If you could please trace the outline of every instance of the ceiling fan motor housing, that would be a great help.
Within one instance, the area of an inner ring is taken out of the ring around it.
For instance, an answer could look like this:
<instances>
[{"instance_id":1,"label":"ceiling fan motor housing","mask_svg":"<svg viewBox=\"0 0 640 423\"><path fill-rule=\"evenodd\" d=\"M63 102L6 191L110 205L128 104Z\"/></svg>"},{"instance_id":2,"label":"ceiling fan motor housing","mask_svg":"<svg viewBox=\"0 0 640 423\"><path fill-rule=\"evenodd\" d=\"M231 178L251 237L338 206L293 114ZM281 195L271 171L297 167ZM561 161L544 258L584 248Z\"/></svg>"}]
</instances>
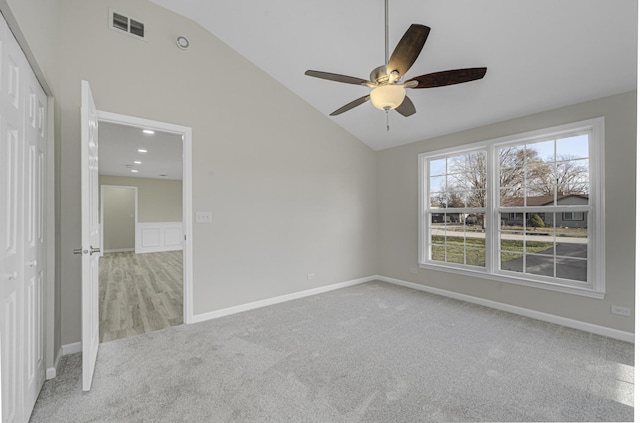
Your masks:
<instances>
[{"instance_id":1,"label":"ceiling fan motor housing","mask_svg":"<svg viewBox=\"0 0 640 423\"><path fill-rule=\"evenodd\" d=\"M370 74L370 78L371 82L382 85L389 83L395 83L400 77L399 72L395 71L388 73L386 65L382 65L374 69Z\"/></svg>"}]
</instances>

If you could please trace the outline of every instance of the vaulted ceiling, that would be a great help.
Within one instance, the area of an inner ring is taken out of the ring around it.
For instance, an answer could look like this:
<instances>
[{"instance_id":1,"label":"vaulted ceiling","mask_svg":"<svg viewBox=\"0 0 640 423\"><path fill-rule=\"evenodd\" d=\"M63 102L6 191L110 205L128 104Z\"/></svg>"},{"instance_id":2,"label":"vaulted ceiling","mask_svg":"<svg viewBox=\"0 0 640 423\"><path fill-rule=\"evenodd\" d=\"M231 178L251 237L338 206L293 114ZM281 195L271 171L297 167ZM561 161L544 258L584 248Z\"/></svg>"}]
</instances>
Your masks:
<instances>
[{"instance_id":1,"label":"vaulted ceiling","mask_svg":"<svg viewBox=\"0 0 640 423\"><path fill-rule=\"evenodd\" d=\"M636 88L637 40L637 0L389 0L390 50L394 48L411 23L419 23L430 27L431 31L421 54L405 78L443 70L481 66L489 68L484 79L457 85L426 89L406 90L418 111L407 119L394 111L389 112L390 131L386 131L386 113L366 103L334 118L328 116L332 111L368 93L369 88L312 78L303 74L308 68L368 79L371 71L385 62L384 0L252 0L230 1L191 0L150 0L198 23L346 130L376 150L387 148L630 90ZM233 69L228 77L233 80Z\"/></svg>"}]
</instances>

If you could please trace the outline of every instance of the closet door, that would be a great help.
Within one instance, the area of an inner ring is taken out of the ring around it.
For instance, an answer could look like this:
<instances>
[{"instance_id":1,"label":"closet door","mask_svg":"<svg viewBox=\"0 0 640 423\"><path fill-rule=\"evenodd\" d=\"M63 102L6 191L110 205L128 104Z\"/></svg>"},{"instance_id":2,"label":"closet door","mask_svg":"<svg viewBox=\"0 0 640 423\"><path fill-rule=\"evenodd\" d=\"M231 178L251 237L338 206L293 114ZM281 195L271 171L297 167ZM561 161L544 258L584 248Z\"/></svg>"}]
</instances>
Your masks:
<instances>
[{"instance_id":1,"label":"closet door","mask_svg":"<svg viewBox=\"0 0 640 423\"><path fill-rule=\"evenodd\" d=\"M18 44L4 20L0 19L0 263L0 348L2 387L2 422L27 422L45 378L44 347L44 307L45 213L46 115L46 97Z\"/></svg>"},{"instance_id":2,"label":"closet door","mask_svg":"<svg viewBox=\"0 0 640 423\"><path fill-rule=\"evenodd\" d=\"M46 97L34 75L30 72L24 78L23 115L25 136L24 155L24 261L25 286L24 307L25 364L24 362L25 398L25 414L30 415L45 379L44 346L44 285L45 217L44 213L45 199L44 192L46 171L45 167L46 139Z\"/></svg>"},{"instance_id":3,"label":"closet door","mask_svg":"<svg viewBox=\"0 0 640 423\"><path fill-rule=\"evenodd\" d=\"M2 284L2 402L4 422L21 422L25 420L23 408L24 404L24 392L23 367L25 352L23 331L24 319L24 277L23 210L23 162L24 132L21 105L21 89L20 82L25 70L20 59L21 53L4 20L0 20L2 54L0 60L0 156L1 160L3 196L2 207L2 259L4 263L4 270Z\"/></svg>"}]
</instances>

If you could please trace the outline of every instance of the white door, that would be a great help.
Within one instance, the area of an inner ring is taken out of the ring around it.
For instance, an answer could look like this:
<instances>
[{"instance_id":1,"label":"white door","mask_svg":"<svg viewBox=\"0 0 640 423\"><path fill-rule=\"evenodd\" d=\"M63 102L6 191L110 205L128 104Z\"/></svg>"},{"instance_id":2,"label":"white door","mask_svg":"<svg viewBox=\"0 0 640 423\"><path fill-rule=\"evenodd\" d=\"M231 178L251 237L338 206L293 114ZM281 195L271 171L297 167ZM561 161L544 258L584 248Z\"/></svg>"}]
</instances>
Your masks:
<instances>
[{"instance_id":1,"label":"white door","mask_svg":"<svg viewBox=\"0 0 640 423\"><path fill-rule=\"evenodd\" d=\"M98 121L97 112L88 81L81 81L82 96L81 111L81 191L82 273L82 336L83 390L90 391L97 356L99 341L98 299L99 292L98 283L99 269L98 271L100 238L98 223Z\"/></svg>"},{"instance_id":2,"label":"white door","mask_svg":"<svg viewBox=\"0 0 640 423\"><path fill-rule=\"evenodd\" d=\"M2 179L2 239L2 259L4 267L2 277L2 368L3 422L23 422L24 384L22 368L24 361L23 328L23 298L24 292L23 239L22 235L23 221L23 141L24 135L22 126L20 88L19 80L23 71L19 57L19 50L9 42L11 35L3 19L0 31L4 48L1 55L0 104L0 151Z\"/></svg>"},{"instance_id":3,"label":"white door","mask_svg":"<svg viewBox=\"0 0 640 423\"><path fill-rule=\"evenodd\" d=\"M24 211L24 311L25 361L24 365L25 395L25 412L30 415L45 379L44 342L44 305L45 217L45 197L44 192L46 171L45 167L46 141L46 97L35 77L26 78L25 89L23 94L25 139L24 154Z\"/></svg>"},{"instance_id":4,"label":"white door","mask_svg":"<svg viewBox=\"0 0 640 423\"><path fill-rule=\"evenodd\" d=\"M28 420L45 378L43 309L44 305L45 210L44 187L46 141L46 97L17 42L3 19L0 19L0 147L0 336L2 422L24 422Z\"/></svg>"}]
</instances>

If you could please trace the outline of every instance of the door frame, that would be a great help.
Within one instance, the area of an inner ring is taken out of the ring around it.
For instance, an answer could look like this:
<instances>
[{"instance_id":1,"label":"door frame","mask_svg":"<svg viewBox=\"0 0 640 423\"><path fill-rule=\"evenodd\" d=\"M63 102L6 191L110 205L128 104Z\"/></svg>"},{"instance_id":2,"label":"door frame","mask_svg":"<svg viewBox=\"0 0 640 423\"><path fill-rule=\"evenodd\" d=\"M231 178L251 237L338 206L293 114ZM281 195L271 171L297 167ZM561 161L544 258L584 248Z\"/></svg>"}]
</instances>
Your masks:
<instances>
[{"instance_id":1,"label":"door frame","mask_svg":"<svg viewBox=\"0 0 640 423\"><path fill-rule=\"evenodd\" d=\"M108 189L116 188L125 189L132 189L134 192L134 252L135 250L136 240L138 229L138 187L134 186L117 185L105 184L104 185L100 184L100 228L101 236L100 243L101 251L100 256L103 256L105 252L104 245L104 195L105 188Z\"/></svg>"},{"instance_id":2,"label":"door frame","mask_svg":"<svg viewBox=\"0 0 640 423\"><path fill-rule=\"evenodd\" d=\"M134 127L144 129L148 129L175 134L182 136L183 146L183 173L182 186L183 190L182 201L184 242L183 248L183 324L193 323L193 277L192 248L192 128L184 126L136 117L98 110L98 121Z\"/></svg>"}]
</instances>

